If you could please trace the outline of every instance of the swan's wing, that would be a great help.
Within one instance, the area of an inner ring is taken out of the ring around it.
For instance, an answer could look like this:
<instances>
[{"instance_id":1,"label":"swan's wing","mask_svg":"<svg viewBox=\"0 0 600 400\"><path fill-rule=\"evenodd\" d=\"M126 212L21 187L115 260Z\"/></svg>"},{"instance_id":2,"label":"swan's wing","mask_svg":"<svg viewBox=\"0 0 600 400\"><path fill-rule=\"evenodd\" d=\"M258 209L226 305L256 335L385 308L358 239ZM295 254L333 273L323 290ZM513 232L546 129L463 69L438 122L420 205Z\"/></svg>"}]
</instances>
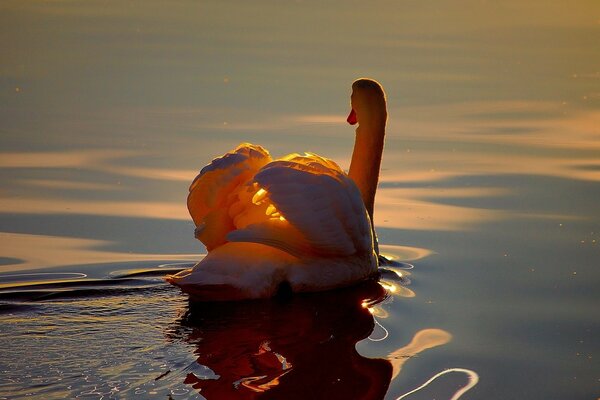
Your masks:
<instances>
[{"instance_id":1,"label":"swan's wing","mask_svg":"<svg viewBox=\"0 0 600 400\"><path fill-rule=\"evenodd\" d=\"M265 202L270 203L266 211L270 218L247 225L229 233L226 239L233 241L263 243L299 255L309 254L329 257L354 255L358 252L363 253L371 252L373 244L370 222L359 191L354 182L333 162L309 153L305 156L291 155L266 165L253 177L257 188L263 191L259 205Z\"/></svg>"},{"instance_id":2,"label":"swan's wing","mask_svg":"<svg viewBox=\"0 0 600 400\"><path fill-rule=\"evenodd\" d=\"M193 181L190 187L187 201L188 209L196 226L196 237L204 243L209 251L210 250L226 242L225 238L228 232L236 228L229 213L229 208L231 204L231 194L238 191L251 180L258 170L272 160L269 154L263 147L242 142L237 148L214 160L202 169L199 174Z\"/></svg>"}]
</instances>

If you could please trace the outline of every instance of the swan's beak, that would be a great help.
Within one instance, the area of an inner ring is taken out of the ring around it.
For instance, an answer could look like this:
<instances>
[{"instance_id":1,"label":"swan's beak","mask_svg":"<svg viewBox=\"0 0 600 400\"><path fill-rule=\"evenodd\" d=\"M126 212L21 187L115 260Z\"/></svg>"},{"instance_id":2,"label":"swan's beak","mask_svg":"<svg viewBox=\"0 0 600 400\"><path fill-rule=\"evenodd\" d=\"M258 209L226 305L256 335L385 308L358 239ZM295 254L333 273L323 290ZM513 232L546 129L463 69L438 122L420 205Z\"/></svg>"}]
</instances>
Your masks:
<instances>
[{"instance_id":1,"label":"swan's beak","mask_svg":"<svg viewBox=\"0 0 600 400\"><path fill-rule=\"evenodd\" d=\"M353 108L347 118L347 122L351 125L355 125L358 122L355 110Z\"/></svg>"}]
</instances>

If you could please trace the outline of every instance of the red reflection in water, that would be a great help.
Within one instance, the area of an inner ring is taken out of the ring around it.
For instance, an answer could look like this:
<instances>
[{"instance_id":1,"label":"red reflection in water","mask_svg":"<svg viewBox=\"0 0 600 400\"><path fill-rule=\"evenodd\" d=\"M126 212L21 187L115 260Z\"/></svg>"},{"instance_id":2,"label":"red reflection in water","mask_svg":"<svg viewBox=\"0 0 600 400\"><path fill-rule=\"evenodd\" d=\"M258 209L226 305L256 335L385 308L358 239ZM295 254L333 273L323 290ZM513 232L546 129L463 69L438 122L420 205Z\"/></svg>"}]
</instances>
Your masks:
<instances>
[{"instance_id":1,"label":"red reflection in water","mask_svg":"<svg viewBox=\"0 0 600 400\"><path fill-rule=\"evenodd\" d=\"M295 297L286 301L258 301L230 304L225 303L193 305L170 336L195 344L198 364L211 368L219 379L204 379L190 372L184 380L208 399L331 399L338 398L383 399L392 376L392 365L388 360L365 358L354 349L357 342L369 336L374 327L374 318L364 304L380 301L385 297L384 289L375 282L367 282L359 287Z\"/></svg>"}]
</instances>

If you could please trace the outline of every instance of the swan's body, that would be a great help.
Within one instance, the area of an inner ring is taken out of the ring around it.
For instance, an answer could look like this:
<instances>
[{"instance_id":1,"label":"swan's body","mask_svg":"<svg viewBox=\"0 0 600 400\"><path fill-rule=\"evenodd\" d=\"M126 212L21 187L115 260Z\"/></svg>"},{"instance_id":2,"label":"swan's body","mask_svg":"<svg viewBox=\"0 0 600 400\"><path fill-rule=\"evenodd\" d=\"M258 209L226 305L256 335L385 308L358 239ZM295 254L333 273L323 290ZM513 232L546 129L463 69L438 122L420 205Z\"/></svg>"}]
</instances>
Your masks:
<instances>
[{"instance_id":1,"label":"swan's body","mask_svg":"<svg viewBox=\"0 0 600 400\"><path fill-rule=\"evenodd\" d=\"M191 269L166 278L169 282L180 287L195 300L230 300L272 297L284 285L294 292L319 291L350 285L375 274L378 266L375 237L371 222L382 150L386 116L385 96L379 84L371 80L362 79L353 83L352 110L348 122L361 124L356 131L356 142L348 176L332 161L310 153L304 155L292 154L274 161L263 147L245 143L206 166L191 184L187 207L196 225L196 237L206 245L209 254Z\"/></svg>"}]
</instances>

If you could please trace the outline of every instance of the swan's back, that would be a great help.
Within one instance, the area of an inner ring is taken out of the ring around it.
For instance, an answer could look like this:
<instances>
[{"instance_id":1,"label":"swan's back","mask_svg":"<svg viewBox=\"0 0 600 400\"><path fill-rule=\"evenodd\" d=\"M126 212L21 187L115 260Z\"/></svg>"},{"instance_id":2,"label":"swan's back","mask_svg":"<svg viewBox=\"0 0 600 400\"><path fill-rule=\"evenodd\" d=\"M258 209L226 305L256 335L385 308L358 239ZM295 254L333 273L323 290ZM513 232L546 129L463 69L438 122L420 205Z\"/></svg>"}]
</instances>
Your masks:
<instances>
[{"instance_id":1,"label":"swan's back","mask_svg":"<svg viewBox=\"0 0 600 400\"><path fill-rule=\"evenodd\" d=\"M372 248L372 239L369 220L357 187L351 179L332 161L307 152L304 156L293 154L265 165L253 178L257 185L266 191L269 200L291 226L300 233L301 239L293 235L289 238L281 237L275 231L267 238L271 241L281 242L279 247L285 246L301 253L324 257L345 257L367 252ZM229 234L231 238L239 240L243 238L247 240L258 227L247 227L248 235L243 230Z\"/></svg>"}]
</instances>

